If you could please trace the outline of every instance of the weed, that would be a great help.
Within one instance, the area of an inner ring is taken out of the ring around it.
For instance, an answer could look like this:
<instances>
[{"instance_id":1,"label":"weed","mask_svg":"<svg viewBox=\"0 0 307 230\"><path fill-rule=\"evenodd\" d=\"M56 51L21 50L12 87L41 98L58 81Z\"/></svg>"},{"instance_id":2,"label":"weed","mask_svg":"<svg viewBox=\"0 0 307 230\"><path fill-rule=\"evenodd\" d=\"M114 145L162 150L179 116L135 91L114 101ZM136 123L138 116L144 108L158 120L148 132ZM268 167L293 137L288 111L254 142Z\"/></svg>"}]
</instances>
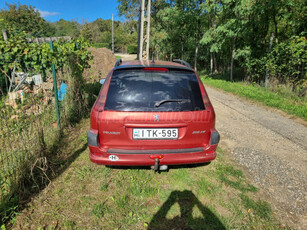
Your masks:
<instances>
[{"instance_id":1,"label":"weed","mask_svg":"<svg viewBox=\"0 0 307 230\"><path fill-rule=\"evenodd\" d=\"M76 227L76 222L74 221L68 220L64 220L64 229L75 229Z\"/></svg>"},{"instance_id":2,"label":"weed","mask_svg":"<svg viewBox=\"0 0 307 230\"><path fill-rule=\"evenodd\" d=\"M174 170L173 174L172 172L172 177L178 184L178 182L185 183L189 182L191 178L190 177L190 176L189 172L184 168L179 169L181 168Z\"/></svg>"},{"instance_id":3,"label":"weed","mask_svg":"<svg viewBox=\"0 0 307 230\"><path fill-rule=\"evenodd\" d=\"M80 141L83 142L87 142L87 133L85 133L80 136Z\"/></svg>"},{"instance_id":4,"label":"weed","mask_svg":"<svg viewBox=\"0 0 307 230\"><path fill-rule=\"evenodd\" d=\"M220 188L213 183L208 180L208 179L204 177L200 179L196 182L197 191L197 195L198 194L202 196L203 195L210 195L214 197L216 195L217 195L220 190Z\"/></svg>"},{"instance_id":5,"label":"weed","mask_svg":"<svg viewBox=\"0 0 307 230\"><path fill-rule=\"evenodd\" d=\"M115 204L116 202L117 207L124 209L126 207L129 200L129 199L128 195L124 194L125 195L120 195L119 198L115 199Z\"/></svg>"},{"instance_id":6,"label":"weed","mask_svg":"<svg viewBox=\"0 0 307 230\"><path fill-rule=\"evenodd\" d=\"M88 176L88 174L89 176L92 170L92 168L88 166L82 166L81 168L78 168L77 167L76 172L78 176L81 180Z\"/></svg>"},{"instance_id":7,"label":"weed","mask_svg":"<svg viewBox=\"0 0 307 230\"><path fill-rule=\"evenodd\" d=\"M252 209L254 213L254 214L260 217L260 218L270 220L271 218L272 211L269 204L266 202L261 200L255 201L247 196L247 195L243 193L239 195L241 199L245 208L250 212Z\"/></svg>"},{"instance_id":8,"label":"weed","mask_svg":"<svg viewBox=\"0 0 307 230\"><path fill-rule=\"evenodd\" d=\"M109 184L107 183L103 184L100 188L100 191L104 191L104 192L108 191Z\"/></svg>"},{"instance_id":9,"label":"weed","mask_svg":"<svg viewBox=\"0 0 307 230\"><path fill-rule=\"evenodd\" d=\"M57 188L56 191L57 194L62 194L63 192L63 188Z\"/></svg>"},{"instance_id":10,"label":"weed","mask_svg":"<svg viewBox=\"0 0 307 230\"><path fill-rule=\"evenodd\" d=\"M98 218L102 218L107 210L108 209L106 205L103 203L97 203L99 204L95 204L91 212L91 214L97 217Z\"/></svg>"}]
</instances>

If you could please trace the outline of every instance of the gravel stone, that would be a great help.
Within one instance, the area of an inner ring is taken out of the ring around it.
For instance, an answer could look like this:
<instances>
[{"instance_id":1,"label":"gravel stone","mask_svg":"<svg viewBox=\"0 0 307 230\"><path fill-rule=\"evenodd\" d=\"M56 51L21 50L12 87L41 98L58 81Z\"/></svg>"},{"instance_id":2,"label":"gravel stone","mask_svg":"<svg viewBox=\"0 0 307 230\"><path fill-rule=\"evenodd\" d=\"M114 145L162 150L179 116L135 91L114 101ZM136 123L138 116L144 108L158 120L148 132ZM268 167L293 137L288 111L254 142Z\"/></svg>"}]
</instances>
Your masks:
<instances>
[{"instance_id":1,"label":"gravel stone","mask_svg":"<svg viewBox=\"0 0 307 230\"><path fill-rule=\"evenodd\" d=\"M220 146L228 151L233 159L237 161L245 170L248 174L251 181L265 194L263 198L271 204L280 222L296 229L307 229L307 175L306 171L307 167L307 127L288 118L275 111L255 105L241 98L207 87L206 87L211 101L214 107L216 114L216 127L221 135L221 141Z\"/></svg>"}]
</instances>

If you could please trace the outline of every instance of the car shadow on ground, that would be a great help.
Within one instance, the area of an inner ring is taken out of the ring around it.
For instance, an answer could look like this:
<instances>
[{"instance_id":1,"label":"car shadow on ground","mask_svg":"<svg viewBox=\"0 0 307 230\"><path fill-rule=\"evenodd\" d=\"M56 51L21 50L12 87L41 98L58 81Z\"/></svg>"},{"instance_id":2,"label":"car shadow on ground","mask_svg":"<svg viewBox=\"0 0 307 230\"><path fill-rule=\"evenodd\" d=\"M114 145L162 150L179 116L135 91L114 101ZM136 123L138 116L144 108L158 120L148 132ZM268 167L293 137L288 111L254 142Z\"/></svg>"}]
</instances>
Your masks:
<instances>
[{"instance_id":1,"label":"car shadow on ground","mask_svg":"<svg viewBox=\"0 0 307 230\"><path fill-rule=\"evenodd\" d=\"M171 193L166 202L165 202L154 216L148 226L148 230L165 229L208 229L212 230L214 229L221 230L226 229L222 222L219 219L210 209L203 205L193 193L193 192L188 190L180 191L175 190ZM178 203L180 210L180 215L176 216L172 219L165 218L174 204ZM198 208L200 213L201 217L193 218L193 209Z\"/></svg>"},{"instance_id":2,"label":"car shadow on ground","mask_svg":"<svg viewBox=\"0 0 307 230\"><path fill-rule=\"evenodd\" d=\"M168 171L172 169L189 168L195 168L209 165L212 162L204 162L206 163L193 164L175 165L168 165L168 169L166 170L159 171L157 172ZM151 167L152 166L120 166L106 165L106 167L114 169L120 169L125 170L129 169L140 170L152 170Z\"/></svg>"}]
</instances>

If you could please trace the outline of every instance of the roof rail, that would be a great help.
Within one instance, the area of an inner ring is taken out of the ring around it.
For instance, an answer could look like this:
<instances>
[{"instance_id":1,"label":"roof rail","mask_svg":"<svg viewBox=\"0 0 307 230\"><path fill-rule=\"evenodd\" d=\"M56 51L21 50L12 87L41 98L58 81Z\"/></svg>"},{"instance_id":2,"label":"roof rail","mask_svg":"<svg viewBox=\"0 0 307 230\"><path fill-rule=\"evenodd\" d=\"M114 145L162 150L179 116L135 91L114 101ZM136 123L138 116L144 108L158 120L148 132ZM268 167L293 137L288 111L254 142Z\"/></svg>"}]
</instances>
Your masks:
<instances>
[{"instance_id":1,"label":"roof rail","mask_svg":"<svg viewBox=\"0 0 307 230\"><path fill-rule=\"evenodd\" d=\"M176 62L186 66L187 67L192 69L191 65L187 62L179 59L173 59L173 62Z\"/></svg>"},{"instance_id":2,"label":"roof rail","mask_svg":"<svg viewBox=\"0 0 307 230\"><path fill-rule=\"evenodd\" d=\"M116 62L114 66L115 67L116 67L122 64L122 59L120 57Z\"/></svg>"}]
</instances>

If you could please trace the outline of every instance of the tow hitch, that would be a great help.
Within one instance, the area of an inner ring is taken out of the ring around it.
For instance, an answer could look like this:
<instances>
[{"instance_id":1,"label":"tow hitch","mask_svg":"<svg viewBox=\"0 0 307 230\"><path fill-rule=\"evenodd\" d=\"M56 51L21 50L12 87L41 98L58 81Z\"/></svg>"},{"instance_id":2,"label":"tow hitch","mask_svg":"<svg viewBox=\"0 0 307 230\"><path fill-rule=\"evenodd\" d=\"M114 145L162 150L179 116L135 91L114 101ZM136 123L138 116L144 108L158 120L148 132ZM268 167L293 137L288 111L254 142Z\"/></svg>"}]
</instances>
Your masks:
<instances>
[{"instance_id":1,"label":"tow hitch","mask_svg":"<svg viewBox=\"0 0 307 230\"><path fill-rule=\"evenodd\" d=\"M153 159L154 159L155 163L152 167L151 165L151 169L155 171L164 171L168 169L168 166L166 165L159 165L160 161L160 159L164 158L163 157L163 155L151 155L150 158Z\"/></svg>"},{"instance_id":2,"label":"tow hitch","mask_svg":"<svg viewBox=\"0 0 307 230\"><path fill-rule=\"evenodd\" d=\"M155 162L154 166L151 166L151 167L154 171L158 171L159 167L159 159L157 158L155 158Z\"/></svg>"}]
</instances>

